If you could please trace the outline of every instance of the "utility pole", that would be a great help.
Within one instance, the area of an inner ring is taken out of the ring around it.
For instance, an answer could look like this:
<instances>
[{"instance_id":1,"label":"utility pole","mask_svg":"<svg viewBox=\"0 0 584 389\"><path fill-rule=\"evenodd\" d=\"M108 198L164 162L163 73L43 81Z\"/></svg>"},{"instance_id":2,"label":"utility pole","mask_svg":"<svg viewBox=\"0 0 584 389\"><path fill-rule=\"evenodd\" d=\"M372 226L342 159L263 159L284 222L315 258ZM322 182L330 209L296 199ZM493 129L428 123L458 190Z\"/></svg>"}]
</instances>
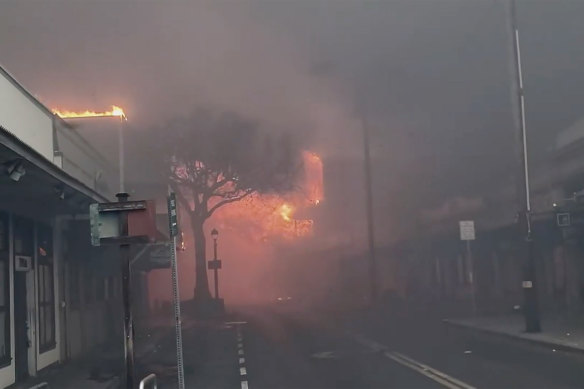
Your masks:
<instances>
[{"instance_id":1,"label":"utility pole","mask_svg":"<svg viewBox=\"0 0 584 389\"><path fill-rule=\"evenodd\" d=\"M365 115L362 113L362 130L364 153L364 167L365 179L366 201L367 232L368 236L369 262L370 294L370 299L372 303L376 303L378 297L377 280L377 266L375 252L374 221L373 216L373 204L371 166L369 134L368 124Z\"/></svg>"},{"instance_id":2,"label":"utility pole","mask_svg":"<svg viewBox=\"0 0 584 389\"><path fill-rule=\"evenodd\" d=\"M131 304L131 287L132 277L130 255L130 245L127 243L121 243L120 247L122 282L122 292L124 315L125 360L126 380L126 384L127 388L134 388L134 325ZM123 122L126 116L122 115L119 117L118 138L119 166L119 192L116 196L119 202L127 202L129 195L125 191L124 162L124 145ZM128 213L124 211L120 215L119 225L121 236L128 236Z\"/></svg>"},{"instance_id":3,"label":"utility pole","mask_svg":"<svg viewBox=\"0 0 584 389\"><path fill-rule=\"evenodd\" d=\"M525 331L532 333L541 331L538 303L534 249L531 218L530 188L529 181L527 135L525 117L525 101L519 35L516 14L516 0L509 0L509 6L510 31L513 50L513 62L512 67L515 80L512 85L512 106L516 118L515 123L517 130L518 147L520 156L520 175L523 179L524 185L519 185L518 198L520 206L519 217L520 230L523 240L525 260L522 286L524 298L523 310L525 321Z\"/></svg>"}]
</instances>

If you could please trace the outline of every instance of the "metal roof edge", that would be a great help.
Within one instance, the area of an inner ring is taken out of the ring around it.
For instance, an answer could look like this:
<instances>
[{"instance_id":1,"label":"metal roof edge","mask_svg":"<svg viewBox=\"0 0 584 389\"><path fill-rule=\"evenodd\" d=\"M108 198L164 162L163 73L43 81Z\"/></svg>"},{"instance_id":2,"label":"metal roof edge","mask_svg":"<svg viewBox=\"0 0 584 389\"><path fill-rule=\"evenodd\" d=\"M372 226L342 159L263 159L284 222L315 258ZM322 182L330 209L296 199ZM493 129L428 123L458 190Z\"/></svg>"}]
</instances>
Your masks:
<instances>
[{"instance_id":1,"label":"metal roof edge","mask_svg":"<svg viewBox=\"0 0 584 389\"><path fill-rule=\"evenodd\" d=\"M105 202L109 201L108 198L97 192L80 181L67 173L35 150L22 141L16 136L0 125L0 142L16 153L24 157L30 162L48 174L79 192L96 201Z\"/></svg>"}]
</instances>

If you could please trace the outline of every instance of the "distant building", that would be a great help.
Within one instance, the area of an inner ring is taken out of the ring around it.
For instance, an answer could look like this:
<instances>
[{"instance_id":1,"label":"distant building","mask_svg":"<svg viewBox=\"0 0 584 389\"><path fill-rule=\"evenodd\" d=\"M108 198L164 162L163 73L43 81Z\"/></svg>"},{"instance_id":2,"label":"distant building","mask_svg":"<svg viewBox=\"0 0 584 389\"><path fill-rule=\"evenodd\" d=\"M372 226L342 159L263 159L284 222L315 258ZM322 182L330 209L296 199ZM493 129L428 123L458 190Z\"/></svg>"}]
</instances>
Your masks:
<instances>
[{"instance_id":1,"label":"distant building","mask_svg":"<svg viewBox=\"0 0 584 389\"><path fill-rule=\"evenodd\" d=\"M516 180L511 171L508 176L502 177L487 191L470 198L451 198L438 207L422 210L418 215L418 232L404 243L408 248L408 275L411 294L424 295L427 299L455 302L460 307L465 300L470 308L471 285L470 268L474 270L473 278L476 286L478 308L483 312L510 312L512 306L522 304L522 293L521 284L525 259L521 243L523 238L517 224L517 213L519 209L517 190L523 183ZM532 213L532 227L535 249L538 293L542 309L567 310L581 311L584 307L584 269L581 265L584 254L584 226L575 224L564 228L557 227L556 216L558 212L584 213L584 120L581 120L558 134L554 145L545 161L530 165L530 186ZM474 220L477 232L475 240L471 242L472 258L467 255L465 242L460 241L458 226L459 220Z\"/></svg>"}]
</instances>

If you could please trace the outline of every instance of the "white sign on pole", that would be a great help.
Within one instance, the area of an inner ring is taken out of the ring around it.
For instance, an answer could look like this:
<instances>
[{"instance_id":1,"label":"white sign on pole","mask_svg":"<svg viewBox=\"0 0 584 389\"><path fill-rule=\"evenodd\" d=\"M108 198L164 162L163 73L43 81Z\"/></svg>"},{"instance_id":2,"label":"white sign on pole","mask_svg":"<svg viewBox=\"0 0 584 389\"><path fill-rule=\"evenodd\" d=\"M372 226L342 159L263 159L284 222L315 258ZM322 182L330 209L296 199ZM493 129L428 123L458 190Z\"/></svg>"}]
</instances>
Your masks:
<instances>
[{"instance_id":1,"label":"white sign on pole","mask_svg":"<svg viewBox=\"0 0 584 389\"><path fill-rule=\"evenodd\" d=\"M474 221L459 221L460 231L460 239L464 241L473 240L475 240L475 232Z\"/></svg>"}]
</instances>

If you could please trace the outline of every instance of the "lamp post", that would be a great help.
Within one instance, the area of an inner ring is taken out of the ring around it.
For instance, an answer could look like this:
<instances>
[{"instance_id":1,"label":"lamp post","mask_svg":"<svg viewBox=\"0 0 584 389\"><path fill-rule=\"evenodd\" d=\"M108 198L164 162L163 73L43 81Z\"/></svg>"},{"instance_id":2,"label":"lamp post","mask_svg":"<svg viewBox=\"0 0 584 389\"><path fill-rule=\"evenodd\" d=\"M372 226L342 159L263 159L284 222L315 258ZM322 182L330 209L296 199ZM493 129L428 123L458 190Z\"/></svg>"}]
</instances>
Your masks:
<instances>
[{"instance_id":1,"label":"lamp post","mask_svg":"<svg viewBox=\"0 0 584 389\"><path fill-rule=\"evenodd\" d=\"M218 300L219 298L218 272L219 266L219 262L217 258L217 241L219 233L217 229L213 228L212 232L211 230L211 235L213 239L214 254L213 263L212 267L214 272L214 281L215 295L215 299Z\"/></svg>"},{"instance_id":2,"label":"lamp post","mask_svg":"<svg viewBox=\"0 0 584 389\"><path fill-rule=\"evenodd\" d=\"M361 125L363 141L364 159L365 186L366 202L367 231L368 245L368 261L370 288L370 301L372 304L376 304L378 298L377 275L377 263L375 253L375 239L374 224L373 205L372 182L370 146L369 131L368 124L364 113L361 117Z\"/></svg>"},{"instance_id":3,"label":"lamp post","mask_svg":"<svg viewBox=\"0 0 584 389\"><path fill-rule=\"evenodd\" d=\"M512 60L511 67L513 71L514 79L512 85L512 106L515 116L516 135L520 157L520 171L523 182L518 192L520 205L519 220L522 237L522 242L525 258L523 280L522 284L524 299L525 332L534 333L541 331L538 303L534 246L534 240L532 228L531 213L530 185L529 180L527 138L527 131L525 119L525 101L520 49L519 32L516 15L516 7L515 0L509 0L510 37L512 44Z\"/></svg>"}]
</instances>

